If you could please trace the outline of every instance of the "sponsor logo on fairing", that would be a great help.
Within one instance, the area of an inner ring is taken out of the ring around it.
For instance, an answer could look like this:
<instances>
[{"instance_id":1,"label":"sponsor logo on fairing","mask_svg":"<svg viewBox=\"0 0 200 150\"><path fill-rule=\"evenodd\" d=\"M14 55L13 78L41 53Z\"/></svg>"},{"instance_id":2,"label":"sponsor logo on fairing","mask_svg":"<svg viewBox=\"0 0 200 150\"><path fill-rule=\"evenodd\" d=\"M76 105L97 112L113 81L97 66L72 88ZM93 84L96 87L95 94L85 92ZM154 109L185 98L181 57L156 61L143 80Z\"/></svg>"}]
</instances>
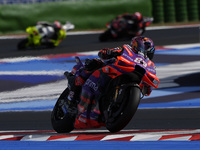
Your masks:
<instances>
[{"instance_id":1,"label":"sponsor logo on fairing","mask_svg":"<svg viewBox=\"0 0 200 150\"><path fill-rule=\"evenodd\" d=\"M121 55L124 56L126 58L127 58L131 61L133 61L133 58L132 58L128 55L124 53Z\"/></svg>"},{"instance_id":2,"label":"sponsor logo on fairing","mask_svg":"<svg viewBox=\"0 0 200 150\"><path fill-rule=\"evenodd\" d=\"M85 85L89 86L90 87L95 91L99 90L98 89L98 86L95 84L97 83L95 83L89 79L87 79Z\"/></svg>"}]
</instances>

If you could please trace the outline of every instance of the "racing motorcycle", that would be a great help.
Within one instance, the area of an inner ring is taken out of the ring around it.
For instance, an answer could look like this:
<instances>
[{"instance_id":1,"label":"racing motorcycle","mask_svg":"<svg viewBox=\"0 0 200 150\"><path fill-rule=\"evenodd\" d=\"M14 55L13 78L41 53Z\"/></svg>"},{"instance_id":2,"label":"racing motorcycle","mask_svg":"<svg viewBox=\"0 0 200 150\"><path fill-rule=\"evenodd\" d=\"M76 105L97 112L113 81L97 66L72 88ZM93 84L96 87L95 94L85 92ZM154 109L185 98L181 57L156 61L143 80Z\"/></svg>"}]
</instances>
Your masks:
<instances>
[{"instance_id":1,"label":"racing motorcycle","mask_svg":"<svg viewBox=\"0 0 200 150\"><path fill-rule=\"evenodd\" d=\"M129 20L125 20L121 21L116 19L112 20L111 22L106 24L107 30L101 34L100 33L99 39L102 43L103 42L110 40L113 40L125 38L134 38L132 37L143 35L145 31L145 28L150 25L153 21L154 20L153 17L143 17L143 27L141 29L137 30L134 29L134 28L135 23L133 21ZM130 26L134 27L133 28L129 29ZM123 26L122 28L120 24L123 24Z\"/></svg>"},{"instance_id":2,"label":"racing motorcycle","mask_svg":"<svg viewBox=\"0 0 200 150\"><path fill-rule=\"evenodd\" d=\"M44 27L43 25L39 24L35 26L31 26L26 28L26 32L28 33L28 37L27 37L19 42L17 46L18 50L22 50L33 49L53 48L59 45L61 42L66 36L67 31L74 29L75 26L71 23L70 22L66 22L66 24L62 25L59 31L55 31L55 30L52 26L48 26Z\"/></svg>"},{"instance_id":3,"label":"racing motorcycle","mask_svg":"<svg viewBox=\"0 0 200 150\"><path fill-rule=\"evenodd\" d=\"M82 87L80 97L80 101L77 105L75 116L71 110L67 98L69 94L69 88L67 87L60 96L57 101L55 105L51 114L51 120L52 126L55 131L59 133L66 133L70 132L74 129L89 129L96 128L105 127L111 132L117 132L123 129L130 121L134 115L137 110L140 101L144 95L139 85L142 81L151 86L157 88L159 84L159 80L156 76L155 66L152 63L147 57L146 59L142 52L137 54L130 50L126 48L123 52L123 54L114 58L105 61L105 66L93 72L90 76L86 81ZM79 57L75 57L78 66L85 67ZM106 80L106 77L103 75L109 76L109 80ZM99 76L99 78L95 77Z\"/></svg>"}]
</instances>

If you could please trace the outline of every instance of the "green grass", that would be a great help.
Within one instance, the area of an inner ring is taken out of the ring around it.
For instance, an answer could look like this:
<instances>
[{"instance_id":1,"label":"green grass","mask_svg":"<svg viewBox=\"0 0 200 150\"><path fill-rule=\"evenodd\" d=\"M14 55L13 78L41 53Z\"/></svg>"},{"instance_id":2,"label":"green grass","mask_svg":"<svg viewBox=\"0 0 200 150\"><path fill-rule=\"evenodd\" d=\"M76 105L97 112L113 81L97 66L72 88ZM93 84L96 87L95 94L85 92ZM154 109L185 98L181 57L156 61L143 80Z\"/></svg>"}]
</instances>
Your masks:
<instances>
[{"instance_id":1,"label":"green grass","mask_svg":"<svg viewBox=\"0 0 200 150\"><path fill-rule=\"evenodd\" d=\"M64 22L69 21L75 24L75 30L101 29L105 28L105 24L120 14L127 13L125 12L133 13L137 11L141 12L145 16L152 16L151 0L88 0L86 1L72 1L52 2L46 3L26 4L4 5L0 5L0 33L21 32L25 31L26 27L33 25L38 21L47 21L52 22L55 20L61 21L61 23L66 23Z\"/></svg>"}]
</instances>

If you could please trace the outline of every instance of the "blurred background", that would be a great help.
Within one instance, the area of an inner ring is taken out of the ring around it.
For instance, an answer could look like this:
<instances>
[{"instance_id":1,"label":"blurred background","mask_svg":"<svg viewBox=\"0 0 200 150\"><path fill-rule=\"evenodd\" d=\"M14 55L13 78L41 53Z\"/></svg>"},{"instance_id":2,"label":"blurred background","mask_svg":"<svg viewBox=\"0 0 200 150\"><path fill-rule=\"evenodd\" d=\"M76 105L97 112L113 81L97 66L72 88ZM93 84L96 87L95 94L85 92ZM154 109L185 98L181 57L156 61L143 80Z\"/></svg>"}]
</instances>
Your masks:
<instances>
[{"instance_id":1,"label":"blurred background","mask_svg":"<svg viewBox=\"0 0 200 150\"><path fill-rule=\"evenodd\" d=\"M199 23L200 17L200 0L0 0L0 34L17 33L24 33L27 26L35 25L36 21L47 21L52 22L56 20L60 21L61 23L65 23L67 19L75 25L75 30L97 30L105 28L105 23L109 22L118 15L128 12L128 13L141 12L143 16L154 17L154 21L152 25L160 25L183 24L193 24Z\"/></svg>"}]
</instances>

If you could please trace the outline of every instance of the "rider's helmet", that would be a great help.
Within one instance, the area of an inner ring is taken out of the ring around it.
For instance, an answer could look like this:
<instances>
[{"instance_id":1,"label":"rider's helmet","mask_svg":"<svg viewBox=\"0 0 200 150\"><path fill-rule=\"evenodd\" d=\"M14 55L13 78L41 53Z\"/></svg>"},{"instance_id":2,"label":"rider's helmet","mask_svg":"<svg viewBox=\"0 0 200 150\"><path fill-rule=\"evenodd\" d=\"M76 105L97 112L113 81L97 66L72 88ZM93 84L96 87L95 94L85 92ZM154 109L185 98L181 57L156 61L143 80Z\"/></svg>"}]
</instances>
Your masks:
<instances>
[{"instance_id":1,"label":"rider's helmet","mask_svg":"<svg viewBox=\"0 0 200 150\"><path fill-rule=\"evenodd\" d=\"M141 20L142 18L142 14L139 12L135 12L134 15L135 16L137 17L137 20Z\"/></svg>"},{"instance_id":2,"label":"rider's helmet","mask_svg":"<svg viewBox=\"0 0 200 150\"><path fill-rule=\"evenodd\" d=\"M60 22L58 21L54 21L54 25L58 28L61 29L62 26Z\"/></svg>"},{"instance_id":3,"label":"rider's helmet","mask_svg":"<svg viewBox=\"0 0 200 150\"><path fill-rule=\"evenodd\" d=\"M143 36L137 36L139 37L134 37L131 41L132 50L136 53L139 53L144 54L144 57L148 57L151 61L152 60L154 55L155 49L153 42L150 38Z\"/></svg>"}]
</instances>

